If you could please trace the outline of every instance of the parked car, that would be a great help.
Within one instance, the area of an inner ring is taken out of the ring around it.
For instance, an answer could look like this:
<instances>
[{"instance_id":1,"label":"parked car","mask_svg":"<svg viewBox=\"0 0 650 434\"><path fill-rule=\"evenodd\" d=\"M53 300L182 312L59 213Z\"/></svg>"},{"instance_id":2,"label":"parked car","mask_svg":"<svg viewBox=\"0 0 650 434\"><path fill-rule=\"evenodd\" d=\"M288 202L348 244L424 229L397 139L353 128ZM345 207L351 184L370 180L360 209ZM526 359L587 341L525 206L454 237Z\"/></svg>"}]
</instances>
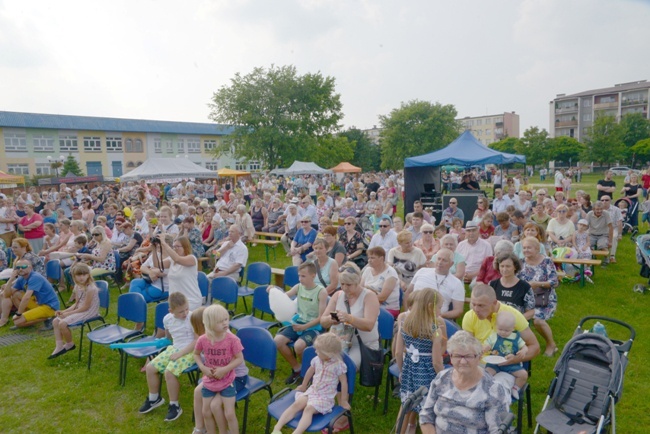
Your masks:
<instances>
[{"instance_id":1,"label":"parked car","mask_svg":"<svg viewBox=\"0 0 650 434\"><path fill-rule=\"evenodd\" d=\"M640 174L640 170L633 170L626 166L616 166L609 169L613 172L613 175L618 176L626 176L631 169L633 173Z\"/></svg>"}]
</instances>

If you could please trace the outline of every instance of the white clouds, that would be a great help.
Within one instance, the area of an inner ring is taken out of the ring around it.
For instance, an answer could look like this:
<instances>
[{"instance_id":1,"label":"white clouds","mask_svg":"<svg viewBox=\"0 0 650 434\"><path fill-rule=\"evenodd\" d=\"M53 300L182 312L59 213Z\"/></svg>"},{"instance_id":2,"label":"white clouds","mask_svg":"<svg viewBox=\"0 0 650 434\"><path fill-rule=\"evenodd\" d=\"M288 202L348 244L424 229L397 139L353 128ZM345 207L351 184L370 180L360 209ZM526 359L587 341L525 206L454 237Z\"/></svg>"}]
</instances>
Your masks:
<instances>
[{"instance_id":1,"label":"white clouds","mask_svg":"<svg viewBox=\"0 0 650 434\"><path fill-rule=\"evenodd\" d=\"M341 0L289 0L277 2L251 0L117 1L106 3L78 1L17 1L0 2L0 88L5 110L206 121L210 96L237 72L245 74L257 66L295 64L300 73L320 71L335 78L344 104L345 124L365 128L377 123L377 115L387 113L401 102L416 98L455 104L461 116L516 110L521 115L522 129L530 125L548 126L548 101L558 93L570 93L637 79L650 79L647 59L649 5L641 1L575 0L512 0L451 2L368 0L353 2Z\"/></svg>"}]
</instances>

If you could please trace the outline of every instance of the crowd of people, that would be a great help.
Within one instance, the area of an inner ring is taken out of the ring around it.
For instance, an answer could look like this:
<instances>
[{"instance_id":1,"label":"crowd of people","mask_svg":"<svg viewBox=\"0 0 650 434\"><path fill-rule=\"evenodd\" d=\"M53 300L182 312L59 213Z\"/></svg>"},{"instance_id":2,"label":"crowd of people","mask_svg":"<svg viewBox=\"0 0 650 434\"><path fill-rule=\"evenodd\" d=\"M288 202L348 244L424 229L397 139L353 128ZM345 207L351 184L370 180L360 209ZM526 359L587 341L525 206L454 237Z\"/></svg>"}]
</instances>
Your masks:
<instances>
[{"instance_id":1,"label":"crowd of people","mask_svg":"<svg viewBox=\"0 0 650 434\"><path fill-rule=\"evenodd\" d=\"M490 176L495 185L493 201L479 195L473 215L465 215L454 196L438 216L417 200L406 217L397 216L397 203L402 197L403 179L399 173L366 174L343 177L268 177L231 184L186 181L164 185L140 183L75 190L65 185L38 192L33 189L0 200L0 270L9 264L4 250L9 247L15 265L1 296L0 327L11 323L22 328L50 318L56 337L51 359L75 349L68 324L97 314L99 307L96 280L110 275L149 302L169 297L170 313L165 322L174 345L146 367L149 395L139 412L146 413L163 404L158 373L163 373L168 385L170 403L165 421L181 416L177 376L195 362L207 380L194 391L196 432L238 432L233 399L247 375L238 338L228 331L228 312L213 305L205 309L197 281L200 259L208 260L211 278L226 276L239 280L258 232L283 234L281 244L292 264L298 266L299 283L287 293L297 297L298 314L292 324L275 335L276 348L291 369L286 385L302 381L294 412L304 409L304 415L331 411L338 382L346 372L337 353L346 352L358 368L361 364L361 346L379 350L378 316L383 308L396 320L395 358L399 369L402 402L421 385L432 386L426 400L410 414L402 432L414 432L417 415L423 432L472 428L480 432L491 432L528 378L522 365L543 351L528 321L544 340L543 355L552 358L559 350L549 323L558 308L558 271L551 258L556 248L573 249L577 257L591 257L591 250L609 250L605 262L616 263L616 247L626 220L636 223L634 210L645 191L634 173L619 191L609 171L599 183L597 201L582 191L533 189L525 179L505 177L498 171ZM319 354L307 376L328 383L316 388L300 377L301 355L312 344ZM60 283L46 280L45 265L55 259L64 271ZM55 288L62 292L72 289L71 306L61 310ZM502 355L506 361L480 368L482 354ZM493 379L498 372L511 373L516 380L508 388ZM480 190L476 175L459 178L464 189ZM445 321L459 322L463 330L448 340ZM343 388L337 398L341 406L350 406ZM465 313L466 285L471 289L470 309ZM347 420L340 419L335 430L346 430ZM275 433L290 419L280 418ZM618 192L624 200L611 203ZM453 408L466 407L461 416Z\"/></svg>"}]
</instances>

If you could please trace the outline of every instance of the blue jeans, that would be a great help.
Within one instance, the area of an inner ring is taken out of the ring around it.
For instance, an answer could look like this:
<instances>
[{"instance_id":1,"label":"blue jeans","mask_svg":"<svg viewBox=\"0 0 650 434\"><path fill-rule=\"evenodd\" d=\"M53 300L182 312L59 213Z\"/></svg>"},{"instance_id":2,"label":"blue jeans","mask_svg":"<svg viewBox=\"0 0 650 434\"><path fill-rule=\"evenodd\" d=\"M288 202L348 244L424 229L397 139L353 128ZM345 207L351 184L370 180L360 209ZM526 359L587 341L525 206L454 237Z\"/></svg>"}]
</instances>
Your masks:
<instances>
[{"instance_id":1,"label":"blue jeans","mask_svg":"<svg viewBox=\"0 0 650 434\"><path fill-rule=\"evenodd\" d=\"M146 282L144 279L133 279L130 285L129 292L141 293L145 299L147 303L160 300L165 298L166 293L159 288Z\"/></svg>"}]
</instances>

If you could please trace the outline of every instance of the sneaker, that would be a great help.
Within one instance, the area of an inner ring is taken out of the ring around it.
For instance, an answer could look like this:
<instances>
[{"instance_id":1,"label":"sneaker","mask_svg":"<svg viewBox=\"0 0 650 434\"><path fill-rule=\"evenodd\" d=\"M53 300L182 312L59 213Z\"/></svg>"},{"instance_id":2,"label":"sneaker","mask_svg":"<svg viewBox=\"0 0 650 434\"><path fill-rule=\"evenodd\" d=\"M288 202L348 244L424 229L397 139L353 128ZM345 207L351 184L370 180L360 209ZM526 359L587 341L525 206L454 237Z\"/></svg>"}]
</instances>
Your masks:
<instances>
[{"instance_id":1,"label":"sneaker","mask_svg":"<svg viewBox=\"0 0 650 434\"><path fill-rule=\"evenodd\" d=\"M147 413L156 408L164 404L165 400L160 396L155 401L151 401L147 398L144 403L139 410L139 413L143 414Z\"/></svg>"},{"instance_id":2,"label":"sneaker","mask_svg":"<svg viewBox=\"0 0 650 434\"><path fill-rule=\"evenodd\" d=\"M167 422L173 421L177 419L181 416L182 412L182 410L180 406L175 404L170 404L168 407L168 412L166 418L163 420Z\"/></svg>"},{"instance_id":3,"label":"sneaker","mask_svg":"<svg viewBox=\"0 0 650 434\"><path fill-rule=\"evenodd\" d=\"M519 400L519 388L516 386L514 386L511 391L512 398L516 401Z\"/></svg>"},{"instance_id":4,"label":"sneaker","mask_svg":"<svg viewBox=\"0 0 650 434\"><path fill-rule=\"evenodd\" d=\"M38 330L41 331L48 331L53 330L53 320L54 319L50 318L46 320L45 320L43 324L45 324Z\"/></svg>"},{"instance_id":5,"label":"sneaker","mask_svg":"<svg viewBox=\"0 0 650 434\"><path fill-rule=\"evenodd\" d=\"M296 372L297 371L292 371L291 375L285 380L285 384L288 385L290 385L296 383L300 378L300 371Z\"/></svg>"}]
</instances>

